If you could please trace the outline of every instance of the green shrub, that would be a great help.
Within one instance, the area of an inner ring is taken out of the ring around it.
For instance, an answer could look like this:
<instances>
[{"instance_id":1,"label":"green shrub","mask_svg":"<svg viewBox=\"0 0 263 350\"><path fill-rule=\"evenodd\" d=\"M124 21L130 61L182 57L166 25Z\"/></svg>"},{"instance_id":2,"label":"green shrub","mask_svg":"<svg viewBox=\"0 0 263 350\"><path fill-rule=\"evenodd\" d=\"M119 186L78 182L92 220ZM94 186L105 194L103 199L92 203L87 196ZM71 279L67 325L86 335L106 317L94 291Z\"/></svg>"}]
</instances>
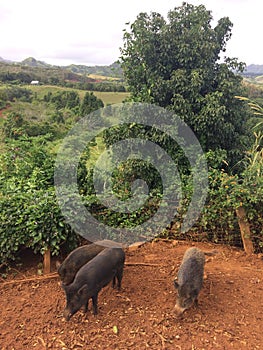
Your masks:
<instances>
[{"instance_id":1,"label":"green shrub","mask_svg":"<svg viewBox=\"0 0 263 350\"><path fill-rule=\"evenodd\" d=\"M70 226L66 223L58 205L53 184L54 158L46 149L46 140L42 137L36 138L27 138L11 141L6 144L6 152L0 156L0 257L1 263L7 263L9 259L14 259L17 252L23 247L31 248L36 252L43 254L47 247L51 249L52 254L58 254L61 245L65 243L72 244L77 241L77 237L72 230Z\"/></svg>"}]
</instances>

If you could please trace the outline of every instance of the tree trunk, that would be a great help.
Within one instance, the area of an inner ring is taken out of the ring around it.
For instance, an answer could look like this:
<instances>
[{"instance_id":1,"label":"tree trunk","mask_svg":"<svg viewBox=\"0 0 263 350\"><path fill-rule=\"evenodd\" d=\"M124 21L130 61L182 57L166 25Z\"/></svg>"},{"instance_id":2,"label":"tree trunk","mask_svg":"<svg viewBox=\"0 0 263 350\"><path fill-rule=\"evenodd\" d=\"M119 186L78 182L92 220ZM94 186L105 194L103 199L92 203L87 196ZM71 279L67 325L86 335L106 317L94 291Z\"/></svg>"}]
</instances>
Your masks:
<instances>
[{"instance_id":1,"label":"tree trunk","mask_svg":"<svg viewBox=\"0 0 263 350\"><path fill-rule=\"evenodd\" d=\"M247 219L245 210L242 206L236 209L236 213L238 218L238 223L240 228L241 236L245 252L248 254L253 254L254 252L253 241L252 243L251 236L250 227Z\"/></svg>"},{"instance_id":2,"label":"tree trunk","mask_svg":"<svg viewBox=\"0 0 263 350\"><path fill-rule=\"evenodd\" d=\"M50 249L47 249L44 254L43 270L43 274L47 274L51 272L51 258Z\"/></svg>"}]
</instances>

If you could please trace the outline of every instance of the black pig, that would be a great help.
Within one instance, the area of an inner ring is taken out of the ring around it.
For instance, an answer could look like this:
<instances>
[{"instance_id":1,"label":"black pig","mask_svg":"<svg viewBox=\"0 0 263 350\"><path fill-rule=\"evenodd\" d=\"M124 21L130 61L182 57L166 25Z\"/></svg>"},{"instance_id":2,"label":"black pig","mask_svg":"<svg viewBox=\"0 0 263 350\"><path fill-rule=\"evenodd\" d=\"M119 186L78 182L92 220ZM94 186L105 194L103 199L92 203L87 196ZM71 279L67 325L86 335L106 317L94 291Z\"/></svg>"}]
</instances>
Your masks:
<instances>
[{"instance_id":1,"label":"black pig","mask_svg":"<svg viewBox=\"0 0 263 350\"><path fill-rule=\"evenodd\" d=\"M89 299L92 298L93 311L94 315L97 314L97 300L99 291L104 287L112 280L112 286L115 287L116 277L118 282L117 286L120 290L122 280L125 257L125 254L122 248L105 248L104 250L83 266L80 269L77 273L73 282L69 285L62 285L66 295L67 304L64 312L64 316L67 321L83 306L86 313Z\"/></svg>"},{"instance_id":2,"label":"black pig","mask_svg":"<svg viewBox=\"0 0 263 350\"><path fill-rule=\"evenodd\" d=\"M77 248L70 253L63 262L62 264L57 263L58 273L60 277L63 284L67 285L73 282L75 276L78 270L85 264L96 256L100 252L107 247L121 247L121 244L110 240L101 240L91 244L82 246Z\"/></svg>"},{"instance_id":3,"label":"black pig","mask_svg":"<svg viewBox=\"0 0 263 350\"><path fill-rule=\"evenodd\" d=\"M174 281L174 285L177 290L178 295L177 298L175 309L178 314L182 314L185 310L192 306L193 302L197 303L198 296L203 284L203 279L205 259L205 254L199 249L195 247L187 249L183 257L183 259L177 275L177 281Z\"/></svg>"},{"instance_id":4,"label":"black pig","mask_svg":"<svg viewBox=\"0 0 263 350\"><path fill-rule=\"evenodd\" d=\"M92 259L106 247L99 245L93 243L91 244L82 246L77 248L70 253L63 262L58 268L58 273L62 282L62 284L67 285L73 282L75 276L79 269L85 264Z\"/></svg>"}]
</instances>

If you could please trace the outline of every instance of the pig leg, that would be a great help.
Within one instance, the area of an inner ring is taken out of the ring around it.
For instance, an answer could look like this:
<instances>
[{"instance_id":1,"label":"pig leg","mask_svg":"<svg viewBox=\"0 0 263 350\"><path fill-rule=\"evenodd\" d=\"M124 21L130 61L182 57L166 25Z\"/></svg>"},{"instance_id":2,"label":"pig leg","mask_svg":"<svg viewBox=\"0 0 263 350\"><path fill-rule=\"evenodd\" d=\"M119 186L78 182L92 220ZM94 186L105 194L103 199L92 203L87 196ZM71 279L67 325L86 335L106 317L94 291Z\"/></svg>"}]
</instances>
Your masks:
<instances>
[{"instance_id":1,"label":"pig leg","mask_svg":"<svg viewBox=\"0 0 263 350\"><path fill-rule=\"evenodd\" d=\"M119 270L118 270L116 274L117 280L118 282L117 287L119 291L121 288L121 283L123 275L123 269Z\"/></svg>"},{"instance_id":2,"label":"pig leg","mask_svg":"<svg viewBox=\"0 0 263 350\"><path fill-rule=\"evenodd\" d=\"M83 311L85 314L88 310L89 298L86 303L84 305Z\"/></svg>"},{"instance_id":3,"label":"pig leg","mask_svg":"<svg viewBox=\"0 0 263 350\"><path fill-rule=\"evenodd\" d=\"M112 288L115 288L116 282L116 276L115 274L112 280Z\"/></svg>"},{"instance_id":4,"label":"pig leg","mask_svg":"<svg viewBox=\"0 0 263 350\"><path fill-rule=\"evenodd\" d=\"M199 291L195 290L191 293L191 295L193 302L194 306L196 306L197 308L198 304L198 292Z\"/></svg>"},{"instance_id":5,"label":"pig leg","mask_svg":"<svg viewBox=\"0 0 263 350\"><path fill-rule=\"evenodd\" d=\"M93 314L96 315L97 315L98 311L98 293L96 293L96 294L92 296L92 302Z\"/></svg>"}]
</instances>

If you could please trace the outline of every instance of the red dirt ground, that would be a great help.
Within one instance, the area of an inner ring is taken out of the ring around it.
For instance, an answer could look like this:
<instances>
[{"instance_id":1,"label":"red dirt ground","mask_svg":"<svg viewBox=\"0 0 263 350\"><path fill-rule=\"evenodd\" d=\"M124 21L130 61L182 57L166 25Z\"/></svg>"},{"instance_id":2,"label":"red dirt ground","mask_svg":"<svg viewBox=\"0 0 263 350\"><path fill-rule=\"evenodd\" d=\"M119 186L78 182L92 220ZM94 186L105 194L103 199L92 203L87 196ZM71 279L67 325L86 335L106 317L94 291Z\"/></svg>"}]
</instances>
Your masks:
<instances>
[{"instance_id":1,"label":"red dirt ground","mask_svg":"<svg viewBox=\"0 0 263 350\"><path fill-rule=\"evenodd\" d=\"M263 341L263 260L256 255L248 257L238 249L204 243L196 243L195 245L206 251L215 249L219 252L212 257L208 257L205 267L204 285L199 297L199 306L195 306L185 312L182 318L177 318L173 311L176 295L173 285L173 281L185 250L193 244L189 242L161 241L145 244L136 250L127 252L122 288L120 292L108 286L99 293L99 313L96 317L89 310L86 315L79 311L67 323L62 315L65 304L65 296L56 273L43 278L37 276L37 266L23 266L19 271L11 270L6 280L1 280L0 286L1 302L0 333L0 350L15 349L101 349L105 350L120 349L151 350L176 349L180 350L223 349L262 349ZM27 282L18 280L30 278Z\"/></svg>"}]
</instances>

